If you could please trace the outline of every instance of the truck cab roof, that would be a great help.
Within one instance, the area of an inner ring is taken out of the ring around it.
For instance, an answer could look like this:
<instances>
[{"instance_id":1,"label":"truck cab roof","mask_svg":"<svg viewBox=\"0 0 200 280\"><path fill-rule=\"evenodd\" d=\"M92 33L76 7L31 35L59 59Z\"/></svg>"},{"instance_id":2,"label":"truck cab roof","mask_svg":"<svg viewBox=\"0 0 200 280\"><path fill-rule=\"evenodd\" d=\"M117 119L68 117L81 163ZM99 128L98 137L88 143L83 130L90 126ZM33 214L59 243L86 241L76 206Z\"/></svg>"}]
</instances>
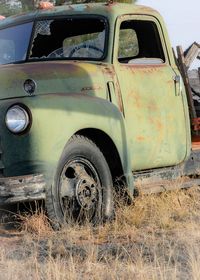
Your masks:
<instances>
[{"instance_id":1,"label":"truck cab roof","mask_svg":"<svg viewBox=\"0 0 200 280\"><path fill-rule=\"evenodd\" d=\"M1 21L0 22L0 29L9 25L14 25L18 23L24 22L31 21L42 18L57 17L71 15L99 15L104 16L111 19L111 20L115 20L117 17L129 14L137 14L152 15L158 18L160 17L159 13L153 9L149 7L138 5L133 4L115 3L111 4L107 3L90 3L86 4L78 4L70 5L54 6L53 8L45 9L39 9L35 11L27 13L20 14L8 17Z\"/></svg>"}]
</instances>

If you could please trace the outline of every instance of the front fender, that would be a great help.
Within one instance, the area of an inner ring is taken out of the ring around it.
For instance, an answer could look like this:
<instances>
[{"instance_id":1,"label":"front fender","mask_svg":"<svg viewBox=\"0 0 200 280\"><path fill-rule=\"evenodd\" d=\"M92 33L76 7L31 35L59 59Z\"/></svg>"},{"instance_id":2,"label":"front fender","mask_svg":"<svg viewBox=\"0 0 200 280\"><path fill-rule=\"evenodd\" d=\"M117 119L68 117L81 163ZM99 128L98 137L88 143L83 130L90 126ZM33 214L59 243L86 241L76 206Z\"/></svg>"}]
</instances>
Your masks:
<instances>
[{"instance_id":1,"label":"front fender","mask_svg":"<svg viewBox=\"0 0 200 280\"><path fill-rule=\"evenodd\" d=\"M58 161L67 142L77 131L88 128L94 128L100 130L105 133L111 138L117 149L119 154L124 172L127 176L129 187L132 185L131 180L131 173L130 160L128 151L124 119L117 107L110 102L104 99L81 94L65 94L50 94L37 96L30 98L17 99L10 101L4 102L4 112L10 104L22 103L30 109L32 116L32 125L29 132L25 135L17 136L12 134L6 129L2 142L3 148L6 152L4 158L5 170L5 174L9 176L20 175L24 175L21 173L40 172L44 170L49 180L52 180L57 166Z\"/></svg>"}]
</instances>

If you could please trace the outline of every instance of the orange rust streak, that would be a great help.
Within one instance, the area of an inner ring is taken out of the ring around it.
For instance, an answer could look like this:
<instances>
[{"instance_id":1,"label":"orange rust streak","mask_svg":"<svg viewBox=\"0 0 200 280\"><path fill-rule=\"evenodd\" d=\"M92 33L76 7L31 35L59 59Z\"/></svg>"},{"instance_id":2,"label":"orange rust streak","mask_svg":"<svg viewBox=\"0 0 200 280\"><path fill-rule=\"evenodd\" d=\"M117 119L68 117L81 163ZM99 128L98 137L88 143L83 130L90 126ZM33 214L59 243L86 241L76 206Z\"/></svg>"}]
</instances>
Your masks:
<instances>
[{"instance_id":1,"label":"orange rust streak","mask_svg":"<svg viewBox=\"0 0 200 280\"><path fill-rule=\"evenodd\" d=\"M195 131L199 131L200 129L200 118L199 117L197 118L193 118L192 120L193 130Z\"/></svg>"},{"instance_id":2,"label":"orange rust streak","mask_svg":"<svg viewBox=\"0 0 200 280\"><path fill-rule=\"evenodd\" d=\"M157 106L157 105L154 101L150 101L148 105L147 104L147 108L151 111L154 111L158 109Z\"/></svg>"},{"instance_id":3,"label":"orange rust streak","mask_svg":"<svg viewBox=\"0 0 200 280\"><path fill-rule=\"evenodd\" d=\"M163 128L162 122L158 120L158 121L155 122L155 124L158 130L162 130Z\"/></svg>"},{"instance_id":4,"label":"orange rust streak","mask_svg":"<svg viewBox=\"0 0 200 280\"><path fill-rule=\"evenodd\" d=\"M145 137L141 136L139 136L135 139L139 142L141 142L145 141Z\"/></svg>"},{"instance_id":5,"label":"orange rust streak","mask_svg":"<svg viewBox=\"0 0 200 280\"><path fill-rule=\"evenodd\" d=\"M42 1L40 2L39 3L38 8L40 9L47 10L45 9L50 9L54 7L53 3L51 3L46 1Z\"/></svg>"},{"instance_id":6,"label":"orange rust streak","mask_svg":"<svg viewBox=\"0 0 200 280\"><path fill-rule=\"evenodd\" d=\"M200 148L200 136L192 136L192 150L199 150Z\"/></svg>"},{"instance_id":7,"label":"orange rust streak","mask_svg":"<svg viewBox=\"0 0 200 280\"><path fill-rule=\"evenodd\" d=\"M132 93L128 96L128 100L132 103L133 101L135 105L137 108L142 108L142 104L143 106L141 98L139 95L135 95L135 93L130 92Z\"/></svg>"}]
</instances>

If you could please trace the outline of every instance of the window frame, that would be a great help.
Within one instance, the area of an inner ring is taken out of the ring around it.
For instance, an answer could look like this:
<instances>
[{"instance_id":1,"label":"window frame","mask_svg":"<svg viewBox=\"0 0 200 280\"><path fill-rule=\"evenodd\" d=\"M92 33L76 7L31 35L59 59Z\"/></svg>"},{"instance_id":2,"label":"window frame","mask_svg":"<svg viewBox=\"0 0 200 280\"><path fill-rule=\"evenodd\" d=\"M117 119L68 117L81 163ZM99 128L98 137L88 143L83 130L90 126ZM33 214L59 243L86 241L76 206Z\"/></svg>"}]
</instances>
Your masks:
<instances>
[{"instance_id":1,"label":"window frame","mask_svg":"<svg viewBox=\"0 0 200 280\"><path fill-rule=\"evenodd\" d=\"M115 28L115 32L113 46L112 64L125 65L131 67L138 67L136 66L143 67L149 67L156 66L169 65L170 63L169 57L165 40L163 33L162 27L159 21L156 17L150 15L134 14L129 14L121 16L120 16L116 19ZM143 64L138 63L138 64L125 63L121 63L118 59L119 39L120 31L120 27L122 23L127 21L147 21L151 22L156 25L155 26L157 30L163 52L163 53L165 60L163 63L155 64L147 63Z\"/></svg>"}]
</instances>

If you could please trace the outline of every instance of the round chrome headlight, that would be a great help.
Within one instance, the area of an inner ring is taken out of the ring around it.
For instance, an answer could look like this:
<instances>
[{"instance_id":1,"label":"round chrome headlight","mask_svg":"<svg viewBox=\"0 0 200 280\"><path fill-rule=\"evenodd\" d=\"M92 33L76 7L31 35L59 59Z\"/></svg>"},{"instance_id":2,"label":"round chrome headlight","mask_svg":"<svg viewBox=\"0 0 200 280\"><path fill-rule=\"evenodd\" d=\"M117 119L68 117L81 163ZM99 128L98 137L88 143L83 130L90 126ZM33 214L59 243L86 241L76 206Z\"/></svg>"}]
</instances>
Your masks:
<instances>
[{"instance_id":1,"label":"round chrome headlight","mask_svg":"<svg viewBox=\"0 0 200 280\"><path fill-rule=\"evenodd\" d=\"M5 120L7 128L13 133L17 134L22 132L25 131L28 126L30 122L29 115L25 109L18 105L16 105L8 109Z\"/></svg>"}]
</instances>

